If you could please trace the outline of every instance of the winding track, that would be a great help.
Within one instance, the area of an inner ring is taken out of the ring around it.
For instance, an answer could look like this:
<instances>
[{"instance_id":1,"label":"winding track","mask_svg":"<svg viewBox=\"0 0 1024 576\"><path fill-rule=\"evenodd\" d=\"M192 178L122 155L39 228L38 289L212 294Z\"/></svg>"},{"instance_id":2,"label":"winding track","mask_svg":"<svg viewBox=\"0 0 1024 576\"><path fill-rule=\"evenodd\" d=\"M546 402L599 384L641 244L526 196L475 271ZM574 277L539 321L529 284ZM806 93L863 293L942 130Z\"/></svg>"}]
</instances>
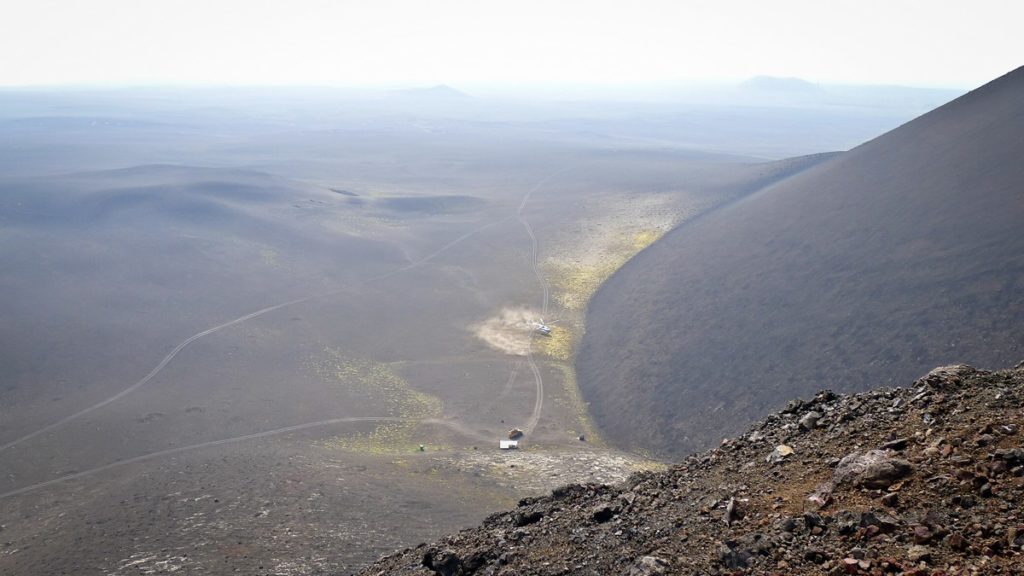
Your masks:
<instances>
[{"instance_id":1,"label":"winding track","mask_svg":"<svg viewBox=\"0 0 1024 576\"><path fill-rule=\"evenodd\" d=\"M531 240L531 265L534 273L542 288L543 293L541 318L547 315L549 304L549 287L539 268L539 244L532 227L522 214L533 193L539 189L563 169L546 177L539 182L525 194L516 212L516 217L525 229ZM542 375L533 357L532 346L535 334L531 331L526 357L527 362L534 376L536 387L535 403L530 417L524 429L526 435L531 434L536 427L542 414L544 398L544 385Z\"/></svg>"},{"instance_id":2,"label":"winding track","mask_svg":"<svg viewBox=\"0 0 1024 576\"><path fill-rule=\"evenodd\" d=\"M544 394L543 380L538 367L532 356L532 351L528 351L527 356L527 362L534 376L536 385L536 398L533 410L529 419L524 429L524 433L530 435L537 425L541 416L543 408Z\"/></svg>"},{"instance_id":3,"label":"winding track","mask_svg":"<svg viewBox=\"0 0 1024 576\"><path fill-rule=\"evenodd\" d=\"M547 315L549 304L549 287L539 268L539 246L538 241L532 227L523 215L525 207L534 192L536 191L549 181L555 175L553 174L544 178L525 194L516 212L516 217L523 226L531 239L531 251L532 255L531 262L532 269L542 288L543 294L541 318Z\"/></svg>"},{"instance_id":4,"label":"winding track","mask_svg":"<svg viewBox=\"0 0 1024 576\"><path fill-rule=\"evenodd\" d=\"M277 310L317 299L336 295L357 286L379 281L422 265L485 229L510 219L506 217L473 229L424 257L399 268L367 279L360 283L320 294L311 295L266 307L197 333L184 340L174 348L144 377L130 386L111 396L66 417L4 444L0 446L0 453L42 434L49 432L120 399L146 384L156 376L183 350L195 341L224 329Z\"/></svg>"},{"instance_id":5,"label":"winding track","mask_svg":"<svg viewBox=\"0 0 1024 576\"><path fill-rule=\"evenodd\" d=\"M502 401L511 391L516 379L518 372L524 360L519 360L514 363L512 370L506 383L498 396L494 399L494 403L496 404Z\"/></svg>"},{"instance_id":6,"label":"winding track","mask_svg":"<svg viewBox=\"0 0 1024 576\"><path fill-rule=\"evenodd\" d=\"M167 449L113 462L108 464L29 485L0 494L0 499L30 492L52 485L97 474L104 471L123 466L144 461L205 448L235 443L309 429L353 422L411 422L444 426L464 434L480 439L479 434L456 422L439 419L430 419L420 420L396 417L346 417L305 423L234 437Z\"/></svg>"},{"instance_id":7,"label":"winding track","mask_svg":"<svg viewBox=\"0 0 1024 576\"><path fill-rule=\"evenodd\" d=\"M60 427L87 414L105 406L129 394L147 383L163 370L181 351L194 341L223 329L281 308L297 304L311 299L313 297L306 297L267 307L216 326L195 334L180 343L169 353L145 376L134 384L124 389L116 394L68 416L0 446L0 452L40 435Z\"/></svg>"},{"instance_id":8,"label":"winding track","mask_svg":"<svg viewBox=\"0 0 1024 576\"><path fill-rule=\"evenodd\" d=\"M149 453L29 485L0 494L0 499L26 493L56 484L97 474L110 469L148 460L205 448L235 443L314 428L353 422L392 421L413 421L409 419L394 417L347 417L304 423L235 437L216 440ZM351 287L340 289L288 301L264 308L194 334L180 343L157 364L148 374L134 384L112 396L19 438L0 446L0 452L42 434L55 429L126 396L147 383L163 370L182 350L195 341L221 330L279 309L303 303L314 299L339 294ZM547 314L549 303L549 287L539 269L538 256L539 248L535 233L522 213L531 196L557 173L544 178L525 194L516 212L516 217L526 230L531 240L532 252L531 266L543 290L542 317ZM361 285L378 281L422 265L485 229L506 221L506 217L473 229L417 261L388 272L364 280ZM526 359L535 378L536 394L534 407L525 429L527 435L535 429L543 410L544 394L543 379L532 353L532 332ZM480 434L457 422L439 419L426 419L417 422L445 426L465 435L484 440ZM521 363L516 363L509 383L514 379Z\"/></svg>"}]
</instances>

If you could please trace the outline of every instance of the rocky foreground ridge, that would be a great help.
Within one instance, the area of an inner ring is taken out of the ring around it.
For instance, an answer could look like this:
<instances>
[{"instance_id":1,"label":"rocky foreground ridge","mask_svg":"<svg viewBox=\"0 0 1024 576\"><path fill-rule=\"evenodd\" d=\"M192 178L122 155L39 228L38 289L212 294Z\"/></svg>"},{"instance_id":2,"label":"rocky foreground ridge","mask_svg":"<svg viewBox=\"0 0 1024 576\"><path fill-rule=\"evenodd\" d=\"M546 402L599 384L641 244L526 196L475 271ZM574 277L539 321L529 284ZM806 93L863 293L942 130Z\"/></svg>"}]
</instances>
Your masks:
<instances>
[{"instance_id":1,"label":"rocky foreground ridge","mask_svg":"<svg viewBox=\"0 0 1024 576\"><path fill-rule=\"evenodd\" d=\"M721 447L688 458L665 472L636 474L620 485L567 485L544 497L523 499L515 510L489 516L481 526L385 557L365 569L363 574L467 575L703 575L810 574L899 575L1024 574L1024 365L1008 371L989 372L962 365L939 367L906 388L883 389L851 396L823 391L808 401L797 400L750 429L742 438L723 441Z\"/></svg>"}]
</instances>

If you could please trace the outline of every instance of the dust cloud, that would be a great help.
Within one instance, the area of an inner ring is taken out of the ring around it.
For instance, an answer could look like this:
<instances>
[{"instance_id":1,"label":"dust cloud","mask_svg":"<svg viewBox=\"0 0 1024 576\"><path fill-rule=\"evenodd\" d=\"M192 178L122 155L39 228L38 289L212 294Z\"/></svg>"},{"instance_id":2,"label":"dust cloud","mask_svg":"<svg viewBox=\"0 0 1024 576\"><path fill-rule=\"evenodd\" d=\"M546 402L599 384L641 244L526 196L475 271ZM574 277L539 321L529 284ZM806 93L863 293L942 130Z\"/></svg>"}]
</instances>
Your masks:
<instances>
[{"instance_id":1,"label":"dust cloud","mask_svg":"<svg viewBox=\"0 0 1024 576\"><path fill-rule=\"evenodd\" d=\"M536 322L539 321L540 315L536 312L524 307L505 307L498 314L489 318L480 324L474 326L474 334L493 348L511 355L525 356L529 351L532 332Z\"/></svg>"}]
</instances>

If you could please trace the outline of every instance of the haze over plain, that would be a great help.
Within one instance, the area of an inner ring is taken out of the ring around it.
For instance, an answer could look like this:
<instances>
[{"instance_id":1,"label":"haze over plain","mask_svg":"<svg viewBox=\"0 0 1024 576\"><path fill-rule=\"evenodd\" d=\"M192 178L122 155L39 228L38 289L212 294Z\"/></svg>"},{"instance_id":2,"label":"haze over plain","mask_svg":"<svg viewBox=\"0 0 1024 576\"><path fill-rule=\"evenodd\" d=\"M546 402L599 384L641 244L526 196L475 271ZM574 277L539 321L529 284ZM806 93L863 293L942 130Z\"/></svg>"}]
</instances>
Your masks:
<instances>
[{"instance_id":1,"label":"haze over plain","mask_svg":"<svg viewBox=\"0 0 1024 576\"><path fill-rule=\"evenodd\" d=\"M991 2L971 13L932 3L787 3L783 10L752 3L642 3L630 5L451 2L103 2L17 3L0 23L0 138L0 470L0 572L110 574L171 571L311 574L350 571L384 553L473 523L520 498L572 481L612 481L664 463L619 448L633 443L612 426L592 421L573 363L584 334L629 351L638 320L596 330L587 323L587 302L604 281L628 282L631 267L616 271L671 230L709 220L762 190L845 161L836 155L953 99L1015 64L1014 3ZM527 432L519 453L498 452L496 442L516 426ZM620 315L629 298L592 310ZM614 385L642 394L627 372ZM548 339L534 331L541 320L555 328Z\"/></svg>"},{"instance_id":2,"label":"haze over plain","mask_svg":"<svg viewBox=\"0 0 1024 576\"><path fill-rule=\"evenodd\" d=\"M587 297L600 279L674 223L750 189L780 169L747 157L662 145L666 137L639 123L626 133L618 113L568 118L557 105L540 113L435 90L343 99L336 92L140 89L109 91L10 91L0 95L6 116L0 123L0 220L3 224L1 350L4 388L0 414L5 572L127 573L178 567L215 573L269 567L286 575L352 569L381 553L473 522L519 497L570 480L613 480L655 463L609 448L592 429L573 377L571 355ZM541 289L550 286L550 312L562 321L527 365L533 322L545 317ZM529 432L520 455L499 454L495 444L515 425ZM795 138L761 149L772 156L815 145L812 140ZM714 130L689 130L685 139L721 140ZM845 123L854 136L865 127L860 114ZM875 122L892 122L891 111L880 111Z\"/></svg>"}]
</instances>

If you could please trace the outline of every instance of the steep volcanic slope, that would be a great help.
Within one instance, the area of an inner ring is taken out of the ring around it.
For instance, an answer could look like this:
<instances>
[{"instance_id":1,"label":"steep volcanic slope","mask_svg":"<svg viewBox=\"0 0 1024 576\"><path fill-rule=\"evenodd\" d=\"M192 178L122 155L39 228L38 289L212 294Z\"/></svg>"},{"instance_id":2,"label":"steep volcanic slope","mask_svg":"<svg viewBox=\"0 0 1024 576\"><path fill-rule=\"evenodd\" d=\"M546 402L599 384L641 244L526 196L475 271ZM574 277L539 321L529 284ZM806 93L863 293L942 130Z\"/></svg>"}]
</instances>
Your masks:
<instances>
[{"instance_id":1,"label":"steep volcanic slope","mask_svg":"<svg viewBox=\"0 0 1024 576\"><path fill-rule=\"evenodd\" d=\"M607 575L650 576L658 574L697 576L778 575L949 576L1021 574L1024 569L1024 449L1020 440L1024 423L1024 369L991 373L959 365L935 369L908 388L884 389L847 397L824 391L808 402L794 401L782 412L768 417L742 437L713 450L686 459L666 472L637 474L619 486L567 485L545 497L523 499L516 510L490 516L482 526L383 559L363 570L365 575L406 574L452 576L489 575Z\"/></svg>"},{"instance_id":2,"label":"steep volcanic slope","mask_svg":"<svg viewBox=\"0 0 1024 576\"><path fill-rule=\"evenodd\" d=\"M599 424L612 441L676 457L713 444L793 397L827 387L846 392L902 381L950 358L978 364L1006 364L1024 355L1024 139L1024 67L853 150L678 229L625 266L592 299L578 365L580 384Z\"/></svg>"}]
</instances>

